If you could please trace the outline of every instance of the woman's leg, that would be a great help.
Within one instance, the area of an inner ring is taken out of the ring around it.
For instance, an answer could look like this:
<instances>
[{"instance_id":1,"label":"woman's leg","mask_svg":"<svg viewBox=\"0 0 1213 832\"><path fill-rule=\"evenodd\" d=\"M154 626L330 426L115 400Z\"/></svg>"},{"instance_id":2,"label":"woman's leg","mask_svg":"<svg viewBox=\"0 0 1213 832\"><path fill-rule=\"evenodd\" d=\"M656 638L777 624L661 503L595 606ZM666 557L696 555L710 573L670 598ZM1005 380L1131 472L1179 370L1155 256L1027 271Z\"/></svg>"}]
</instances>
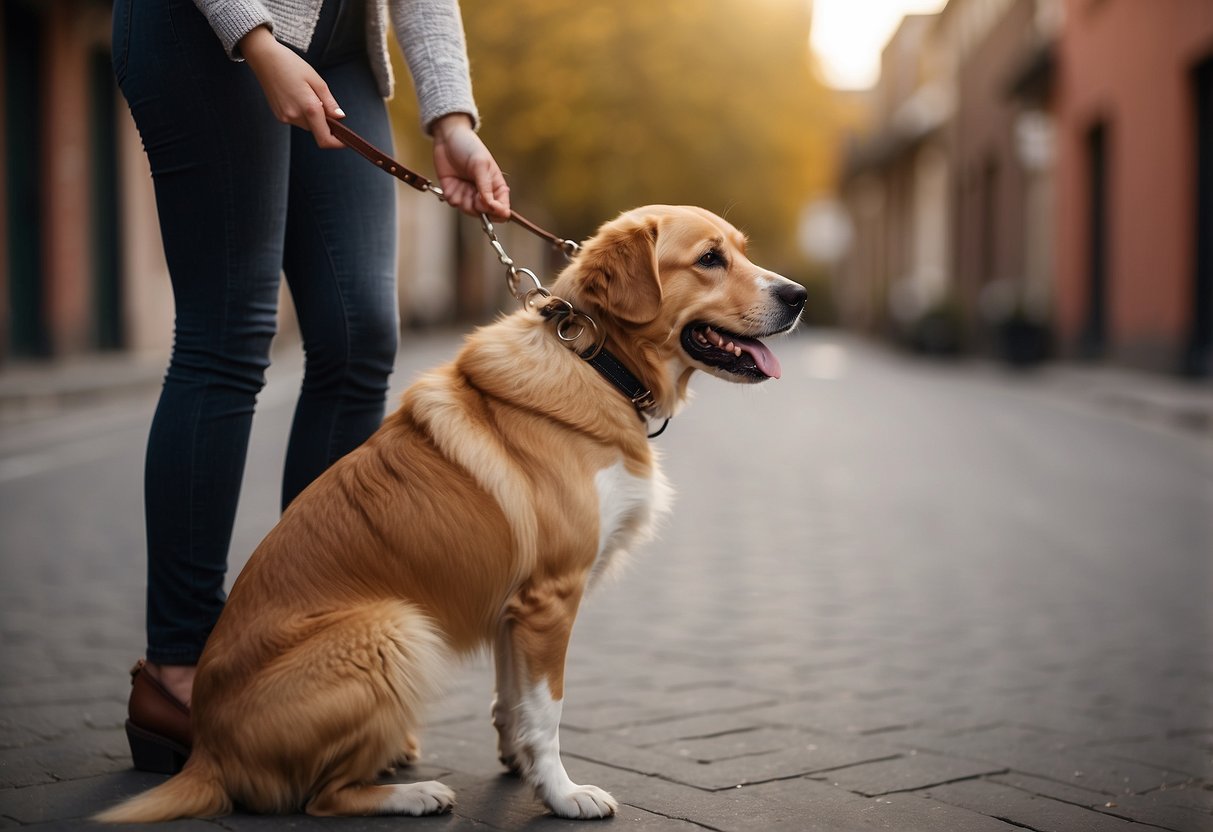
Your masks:
<instances>
[{"instance_id":1,"label":"woman's leg","mask_svg":"<svg viewBox=\"0 0 1213 832\"><path fill-rule=\"evenodd\" d=\"M285 231L289 129L275 120L248 65L232 62L191 0L120 0L115 12L115 67L151 163L162 236L174 294L176 316L172 357L151 429L146 459L145 492L148 553L148 660L157 664L194 665L222 608L227 557L256 395L263 386L270 342L275 330L277 292Z\"/></svg>"},{"instance_id":2,"label":"woman's leg","mask_svg":"<svg viewBox=\"0 0 1213 832\"><path fill-rule=\"evenodd\" d=\"M395 274L396 250L394 179L350 150L320 150L309 134L295 129L292 133L290 189L284 268L299 317L306 356L305 375L291 433L283 485L283 507L334 461L362 443L382 422L388 379L395 359L398 327ZM391 148L391 133L386 111L364 56L319 69L347 116L345 123L379 147Z\"/></svg>"}]
</instances>

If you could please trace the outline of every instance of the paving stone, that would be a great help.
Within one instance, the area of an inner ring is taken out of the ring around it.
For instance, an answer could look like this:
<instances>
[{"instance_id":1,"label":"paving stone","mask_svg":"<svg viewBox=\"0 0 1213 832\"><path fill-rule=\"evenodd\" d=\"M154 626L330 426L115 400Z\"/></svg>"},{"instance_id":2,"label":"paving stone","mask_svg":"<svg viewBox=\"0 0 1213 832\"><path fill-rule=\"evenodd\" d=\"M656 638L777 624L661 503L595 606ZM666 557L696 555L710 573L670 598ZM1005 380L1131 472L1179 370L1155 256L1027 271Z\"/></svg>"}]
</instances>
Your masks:
<instances>
[{"instance_id":1,"label":"paving stone","mask_svg":"<svg viewBox=\"0 0 1213 832\"><path fill-rule=\"evenodd\" d=\"M29 824L87 817L126 798L163 782L165 777L128 771L118 774L112 774L12 789L0 789L0 814L13 818L24 824Z\"/></svg>"},{"instance_id":2,"label":"paving stone","mask_svg":"<svg viewBox=\"0 0 1213 832\"><path fill-rule=\"evenodd\" d=\"M609 788L626 807L610 826L679 830L1000 830L1016 828L990 814L1011 811L1069 831L1066 822L1188 831L1213 815L1207 769L1190 754L1213 750L1213 659L1208 642L1208 444L1064 409L1034 396L1032 379L979 379L967 368L919 365L846 346L847 373L830 383L805 379L799 359L832 335L788 338L785 378L754 395L708 379L696 380L697 399L660 443L680 500L658 543L637 555L631 573L594 591L579 617L568 664L563 744L572 777ZM103 458L0 485L0 645L0 747L0 787L0 812L16 800L34 829L75 829L78 818L147 783L130 771L120 725L129 683L124 672L141 646L143 564L139 471L151 403L121 415L132 428L109 436ZM455 787L461 800L452 816L417 820L232 817L174 825L189 830L546 829L555 825L521 782L502 774L489 715L493 665L482 655L455 670L422 735L423 761L395 779L439 778ZM290 424L298 376L275 392L273 371L258 411L231 564L236 568L276 517L282 446ZM35 447L5 430L0 459L95 437L93 414L73 414L77 424L42 425ZM397 388L436 357L427 339L402 352ZM771 414L794 414L796 442L769 426ZM867 798L849 789L919 789ZM863 776L873 783L832 786L836 778ZM109 782L114 791L90 793L88 784ZM720 442L723 427L745 441Z\"/></svg>"},{"instance_id":3,"label":"paving stone","mask_svg":"<svg viewBox=\"0 0 1213 832\"><path fill-rule=\"evenodd\" d=\"M1102 743L1094 747L1106 756L1145 764L1197 778L1213 780L1213 749L1202 748L1198 745L1179 741L1153 738L1134 742L1124 742Z\"/></svg>"},{"instance_id":4,"label":"paving stone","mask_svg":"<svg viewBox=\"0 0 1213 832\"><path fill-rule=\"evenodd\" d=\"M942 829L964 830L968 832L1013 832L1010 825L951 805L908 795L871 799L809 780L797 779L708 793L655 778L616 774L622 784L627 777L632 780L616 792L616 797L667 816L683 818L723 832L753 832L757 830L786 830L790 832L857 832L861 830L897 830L901 832L935 832ZM591 763L586 770L605 782L612 776L608 770L595 769Z\"/></svg>"},{"instance_id":5,"label":"paving stone","mask_svg":"<svg viewBox=\"0 0 1213 832\"><path fill-rule=\"evenodd\" d=\"M1095 809L1118 797L1108 793L1047 779L1011 771L1004 774L989 776L986 780L1015 788L1030 794L1052 798L1086 808Z\"/></svg>"},{"instance_id":6,"label":"paving stone","mask_svg":"<svg viewBox=\"0 0 1213 832\"><path fill-rule=\"evenodd\" d=\"M76 832L81 829L115 832L138 832L149 828L147 824L131 825L105 825L90 823L81 819L69 819L29 825L18 827L26 832ZM223 832L223 827L215 820L185 819L172 822L171 829L175 832L180 829L184 832ZM160 828L166 828L163 824Z\"/></svg>"},{"instance_id":7,"label":"paving stone","mask_svg":"<svg viewBox=\"0 0 1213 832\"><path fill-rule=\"evenodd\" d=\"M715 736L734 731L748 731L762 726L745 711L733 713L698 715L635 726L626 726L610 731L614 738L641 748L680 739L691 739Z\"/></svg>"},{"instance_id":8,"label":"paving stone","mask_svg":"<svg viewBox=\"0 0 1213 832\"><path fill-rule=\"evenodd\" d=\"M919 790L936 785L989 774L999 773L1001 769L966 760L925 753L911 754L896 758L861 764L829 772L823 775L825 781L870 797L894 793Z\"/></svg>"},{"instance_id":9,"label":"paving stone","mask_svg":"<svg viewBox=\"0 0 1213 832\"><path fill-rule=\"evenodd\" d=\"M485 725L469 723L455 723L430 730L422 738L422 754L420 762L425 766L463 773L478 773L484 776L495 776L504 770L497 758L495 733L485 720Z\"/></svg>"},{"instance_id":10,"label":"paving stone","mask_svg":"<svg viewBox=\"0 0 1213 832\"><path fill-rule=\"evenodd\" d=\"M15 748L37 744L75 732L92 728L115 729L122 728L126 719L125 706L109 699L78 705L65 705L45 704L8 707L0 714L0 749Z\"/></svg>"},{"instance_id":11,"label":"paving stone","mask_svg":"<svg viewBox=\"0 0 1213 832\"><path fill-rule=\"evenodd\" d=\"M555 818L518 778L506 775L491 778L470 778L463 776L443 781L456 790L457 800L455 813L459 818L471 819L495 828L510 829L536 828L572 831L584 827L584 821ZM573 781L580 784L591 783L612 793L620 803L620 811L610 823L613 829L616 825L635 830L668 830L672 832L692 832L703 827L684 820L664 816L626 802L619 780L621 772L594 772L604 776L598 777L583 769L587 764L570 759L566 764Z\"/></svg>"},{"instance_id":12,"label":"paving stone","mask_svg":"<svg viewBox=\"0 0 1213 832\"><path fill-rule=\"evenodd\" d=\"M1041 832L1120 832L1131 829L1132 824L1120 819L1049 798L1035 795L997 783L985 781L969 781L931 787L923 793L928 797L1002 819Z\"/></svg>"},{"instance_id":13,"label":"paving stone","mask_svg":"<svg viewBox=\"0 0 1213 832\"><path fill-rule=\"evenodd\" d=\"M123 731L112 729L84 729L50 741L29 747L0 750L0 787L21 787L123 771L131 767L128 745Z\"/></svg>"},{"instance_id":14,"label":"paving stone","mask_svg":"<svg viewBox=\"0 0 1213 832\"><path fill-rule=\"evenodd\" d=\"M1076 744L1076 739L1070 736L1027 726L999 723L969 727L929 728L912 729L886 738L891 744L920 750L984 760L1007 760L1009 755L1019 756L1024 754L1034 756L1052 755Z\"/></svg>"},{"instance_id":15,"label":"paving stone","mask_svg":"<svg viewBox=\"0 0 1213 832\"><path fill-rule=\"evenodd\" d=\"M494 828L478 821L453 813L435 816L415 817L382 816L347 818L314 818L302 813L285 815L265 816L238 812L209 821L211 832L261 832L271 830L296 830L303 832L397 832L403 829L425 832L466 832L490 830Z\"/></svg>"},{"instance_id":16,"label":"paving stone","mask_svg":"<svg viewBox=\"0 0 1213 832\"><path fill-rule=\"evenodd\" d=\"M299 832L320 832L327 827L326 822L331 819L314 818L304 814L298 814L274 816L261 816L238 811L228 815L206 820L211 826L212 832L221 832L225 830L232 832L258 832L262 830L299 830ZM384 829L384 826L368 826L366 822L380 822L382 818L339 819L341 832L352 832L377 828Z\"/></svg>"},{"instance_id":17,"label":"paving stone","mask_svg":"<svg viewBox=\"0 0 1213 832\"><path fill-rule=\"evenodd\" d=\"M1112 758L1089 749L1077 749L1053 755L1021 756L1007 760L1008 765L1019 771L1115 795L1147 793L1163 787L1176 787L1189 783L1192 778L1188 775L1129 761Z\"/></svg>"},{"instance_id":18,"label":"paving stone","mask_svg":"<svg viewBox=\"0 0 1213 832\"><path fill-rule=\"evenodd\" d=\"M830 738L802 738L799 742L772 753L727 760L712 764L701 764L681 755L668 753L652 748L637 748L601 735L567 732L562 735L562 751L566 755L604 764L641 774L659 776L672 781L706 790L728 789L740 785L797 777L808 773L888 757L887 749L871 744L844 743Z\"/></svg>"},{"instance_id":19,"label":"paving stone","mask_svg":"<svg viewBox=\"0 0 1213 832\"><path fill-rule=\"evenodd\" d=\"M785 729L759 728L751 730L733 731L712 736L689 739L681 739L656 746L656 750L701 764L709 764L744 757L767 755L793 747L811 752L818 749L810 734Z\"/></svg>"},{"instance_id":20,"label":"paving stone","mask_svg":"<svg viewBox=\"0 0 1213 832\"><path fill-rule=\"evenodd\" d=\"M1170 732L1167 738L1193 743L1204 749L1213 750L1213 729L1186 729Z\"/></svg>"},{"instance_id":21,"label":"paving stone","mask_svg":"<svg viewBox=\"0 0 1213 832\"><path fill-rule=\"evenodd\" d=\"M625 696L624 702L618 705L586 704L573 701L566 702L563 723L571 727L585 731L603 730L631 724L644 724L682 717L691 714L726 712L759 707L772 702L769 695L731 688L706 689L696 686L690 689L654 692L643 695Z\"/></svg>"},{"instance_id":22,"label":"paving stone","mask_svg":"<svg viewBox=\"0 0 1213 832\"><path fill-rule=\"evenodd\" d=\"M934 713L928 703L917 701L916 697L908 697L896 702L885 701L879 704L852 698L822 700L814 699L781 703L748 711L749 715L769 725L782 725L813 730L862 734L897 729L917 724Z\"/></svg>"},{"instance_id":23,"label":"paving stone","mask_svg":"<svg viewBox=\"0 0 1213 832\"><path fill-rule=\"evenodd\" d=\"M1190 804L1159 799L1154 794L1142 796L1134 795L1117 797L1095 807L1096 811L1141 823L1150 824L1178 832L1213 832L1213 813Z\"/></svg>"},{"instance_id":24,"label":"paving stone","mask_svg":"<svg viewBox=\"0 0 1213 832\"><path fill-rule=\"evenodd\" d=\"M86 705L104 701L116 702L124 704L129 693L129 677L124 681L120 678L105 684L75 680L65 682L60 676L47 681L35 681L23 679L19 682L13 681L8 684L0 684L0 707L39 706L47 704L77 704ZM14 669L6 657L4 665L0 665L0 669L9 668L8 679L19 679L22 671Z\"/></svg>"},{"instance_id":25,"label":"paving stone","mask_svg":"<svg viewBox=\"0 0 1213 832\"><path fill-rule=\"evenodd\" d=\"M1017 771L1111 795L1144 792L1163 786L1177 786L1193 780L1192 775L1113 756L1108 749L1121 747L1101 745L1092 747L1076 745L1080 740L1074 736L1031 727L1000 724L956 731L936 730L917 730L886 737L892 744L976 760L999 763ZM1155 754L1166 755L1163 742L1149 745ZM1192 760L1191 755L1171 752L1185 760Z\"/></svg>"}]
</instances>

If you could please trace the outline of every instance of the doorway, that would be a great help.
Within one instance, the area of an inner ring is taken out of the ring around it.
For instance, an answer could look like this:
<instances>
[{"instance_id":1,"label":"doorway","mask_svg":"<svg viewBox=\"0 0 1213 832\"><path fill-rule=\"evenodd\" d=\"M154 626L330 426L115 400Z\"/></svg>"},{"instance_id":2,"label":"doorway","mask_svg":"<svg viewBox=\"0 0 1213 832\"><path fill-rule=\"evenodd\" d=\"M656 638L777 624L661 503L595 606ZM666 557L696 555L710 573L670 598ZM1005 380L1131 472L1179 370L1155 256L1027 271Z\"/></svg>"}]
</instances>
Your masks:
<instances>
[{"instance_id":1,"label":"doorway","mask_svg":"<svg viewBox=\"0 0 1213 832\"><path fill-rule=\"evenodd\" d=\"M1195 377L1207 377L1213 374L1213 56L1197 66L1193 74L1193 86L1195 97L1195 160L1196 164L1195 249L1192 301L1192 315L1189 327L1189 335L1182 366L1183 374Z\"/></svg>"},{"instance_id":2,"label":"doorway","mask_svg":"<svg viewBox=\"0 0 1213 832\"><path fill-rule=\"evenodd\" d=\"M1106 124L1100 123L1091 129L1087 137L1088 175L1088 204L1089 220L1087 297L1085 322L1079 346L1080 355L1087 358L1102 358L1108 347L1107 317L1109 257L1108 252L1109 185L1108 130Z\"/></svg>"}]
</instances>

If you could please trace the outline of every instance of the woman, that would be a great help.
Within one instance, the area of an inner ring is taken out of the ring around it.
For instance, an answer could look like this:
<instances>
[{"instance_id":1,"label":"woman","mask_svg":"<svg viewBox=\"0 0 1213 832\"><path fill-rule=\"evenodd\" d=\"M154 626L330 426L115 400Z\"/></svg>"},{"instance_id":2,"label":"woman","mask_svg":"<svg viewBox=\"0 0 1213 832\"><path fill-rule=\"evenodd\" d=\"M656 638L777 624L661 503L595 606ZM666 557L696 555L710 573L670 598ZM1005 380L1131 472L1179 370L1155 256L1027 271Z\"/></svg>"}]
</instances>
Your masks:
<instances>
[{"instance_id":1,"label":"woman","mask_svg":"<svg viewBox=\"0 0 1213 832\"><path fill-rule=\"evenodd\" d=\"M167 771L178 768L190 745L188 711L195 664L223 605L227 556L255 401L262 386L275 324L280 272L285 274L297 310L306 357L305 373L288 446L282 494L283 507L332 462L361 443L380 423L396 348L394 180L342 147L327 128L326 117L339 118L380 147L392 146L384 99L391 96L393 83L385 37L389 15L413 76L424 128L433 137L435 170L449 202L469 214L509 215L508 189L497 163L475 134L476 121L458 0L116 0L113 27L114 69L149 156L176 311L173 354L149 437L145 476L148 555L147 658L134 669L128 733L138 768Z\"/></svg>"}]
</instances>

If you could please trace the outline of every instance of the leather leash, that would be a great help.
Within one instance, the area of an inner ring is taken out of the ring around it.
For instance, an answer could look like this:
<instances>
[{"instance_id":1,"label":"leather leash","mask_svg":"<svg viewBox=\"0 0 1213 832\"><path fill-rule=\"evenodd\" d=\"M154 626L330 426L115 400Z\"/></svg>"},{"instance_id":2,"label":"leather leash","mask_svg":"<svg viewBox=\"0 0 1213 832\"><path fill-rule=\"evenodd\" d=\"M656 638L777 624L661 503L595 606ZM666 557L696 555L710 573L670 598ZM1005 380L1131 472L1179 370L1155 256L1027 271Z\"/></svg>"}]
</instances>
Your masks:
<instances>
[{"instance_id":1,"label":"leather leash","mask_svg":"<svg viewBox=\"0 0 1213 832\"><path fill-rule=\"evenodd\" d=\"M418 191L434 193L439 199L444 199L443 190L429 179L405 166L338 121L327 117L328 126L335 137L369 161ZM647 422L646 412L655 405L651 391L612 354L599 343L580 354L581 358L595 368L602 376L631 401L642 421ZM542 297L551 297L532 271L515 266L496 237L492 223L482 214L484 229L496 253L508 270L510 291L526 306ZM592 320L576 313L568 302L554 299L557 303L542 308L541 313L545 319L558 318L557 333L562 341L570 342L578 336L565 334L568 325L597 327ZM570 258L581 248L578 243L551 233L512 210L509 220L549 243ZM523 274L531 279L536 288L524 293L518 281ZM670 421L667 417L660 429L647 437L654 438L662 434Z\"/></svg>"},{"instance_id":2,"label":"leather leash","mask_svg":"<svg viewBox=\"0 0 1213 832\"><path fill-rule=\"evenodd\" d=\"M402 164L372 144L360 135L337 120L327 117L327 123L333 135L357 153L411 187L422 192L432 192L441 199L445 198L442 189L431 180ZM515 211L511 211L509 220L549 243L568 256L574 255L580 246L574 241L564 238L550 232Z\"/></svg>"}]
</instances>

